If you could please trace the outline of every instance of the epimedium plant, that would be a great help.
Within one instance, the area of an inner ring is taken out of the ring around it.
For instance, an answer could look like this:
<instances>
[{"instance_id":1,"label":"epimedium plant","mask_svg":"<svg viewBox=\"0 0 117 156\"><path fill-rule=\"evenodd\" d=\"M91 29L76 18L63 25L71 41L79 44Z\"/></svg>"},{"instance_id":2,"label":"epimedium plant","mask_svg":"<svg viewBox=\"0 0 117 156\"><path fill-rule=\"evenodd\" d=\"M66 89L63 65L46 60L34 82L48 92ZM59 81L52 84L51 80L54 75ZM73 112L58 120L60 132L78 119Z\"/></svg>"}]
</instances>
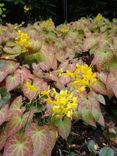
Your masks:
<instances>
[{"instance_id":1,"label":"epimedium plant","mask_svg":"<svg viewBox=\"0 0 117 156\"><path fill-rule=\"evenodd\" d=\"M95 127L97 123L105 127L105 123L103 113L101 109L101 104L106 104L105 96L109 98L116 96L117 98L117 87L116 83L117 78L116 39L116 20L110 22L99 14L96 18L92 19L83 18L78 21L60 25L56 27L51 19L35 23L24 28L20 25L15 24L15 25L8 24L5 26L1 25L0 34L0 110L1 108L0 115L0 150L3 151L3 156L11 156L15 154L17 156L39 156L50 156L57 139L61 136L63 139L67 139L71 130L72 121L82 120L86 123Z\"/></svg>"}]
</instances>

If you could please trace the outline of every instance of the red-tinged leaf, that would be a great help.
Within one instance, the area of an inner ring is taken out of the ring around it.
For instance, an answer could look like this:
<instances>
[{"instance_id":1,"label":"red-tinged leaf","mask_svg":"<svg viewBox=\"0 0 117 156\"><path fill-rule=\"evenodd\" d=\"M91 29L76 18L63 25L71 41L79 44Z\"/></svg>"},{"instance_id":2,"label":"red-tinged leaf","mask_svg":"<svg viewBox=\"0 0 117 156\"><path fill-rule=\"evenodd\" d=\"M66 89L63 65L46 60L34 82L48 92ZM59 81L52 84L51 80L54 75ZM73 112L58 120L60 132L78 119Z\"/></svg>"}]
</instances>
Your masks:
<instances>
[{"instance_id":1,"label":"red-tinged leaf","mask_svg":"<svg viewBox=\"0 0 117 156\"><path fill-rule=\"evenodd\" d=\"M97 37L92 35L88 37L84 40L83 47L83 51L85 52L89 50L91 48L96 44L98 43L96 42L100 39Z\"/></svg>"},{"instance_id":2,"label":"red-tinged leaf","mask_svg":"<svg viewBox=\"0 0 117 156\"><path fill-rule=\"evenodd\" d=\"M2 82L5 78L7 74L7 73L1 70L0 71L0 82Z\"/></svg>"},{"instance_id":3,"label":"red-tinged leaf","mask_svg":"<svg viewBox=\"0 0 117 156\"><path fill-rule=\"evenodd\" d=\"M97 65L98 67L98 64L103 65L104 63L109 61L112 60L113 56L113 55L112 51L103 49L97 49L97 51L95 51L94 58L95 59L93 59L91 64L93 65Z\"/></svg>"},{"instance_id":4,"label":"red-tinged leaf","mask_svg":"<svg viewBox=\"0 0 117 156\"><path fill-rule=\"evenodd\" d=\"M7 74L11 74L12 73L19 67L19 63L17 63L13 61L7 61L7 63L5 67L5 71Z\"/></svg>"},{"instance_id":5,"label":"red-tinged leaf","mask_svg":"<svg viewBox=\"0 0 117 156\"><path fill-rule=\"evenodd\" d=\"M97 84L92 85L93 90L99 93L104 95L108 95L108 93L106 87L102 82L98 80L96 83Z\"/></svg>"},{"instance_id":6,"label":"red-tinged leaf","mask_svg":"<svg viewBox=\"0 0 117 156\"><path fill-rule=\"evenodd\" d=\"M10 119L7 124L8 134L10 136L16 133L17 132L26 125L26 123L30 122L28 121L31 120L32 116L32 113L28 112L23 115L17 112L15 112L17 113L13 115Z\"/></svg>"},{"instance_id":7,"label":"red-tinged leaf","mask_svg":"<svg viewBox=\"0 0 117 156\"><path fill-rule=\"evenodd\" d=\"M48 143L45 147L44 151L39 155L42 156L51 156L52 149L54 148L58 135L58 134L57 130L53 127L52 126L50 130L50 127L48 132L49 134L49 139Z\"/></svg>"},{"instance_id":8,"label":"red-tinged leaf","mask_svg":"<svg viewBox=\"0 0 117 156\"><path fill-rule=\"evenodd\" d=\"M58 78L56 74L57 73L51 72L47 75L47 79L57 82L58 80Z\"/></svg>"},{"instance_id":9,"label":"red-tinged leaf","mask_svg":"<svg viewBox=\"0 0 117 156\"><path fill-rule=\"evenodd\" d=\"M20 135L16 134L18 135L11 136L7 141L5 145L3 156L32 156L33 151L33 147L32 142L30 138L30 137Z\"/></svg>"},{"instance_id":10,"label":"red-tinged leaf","mask_svg":"<svg viewBox=\"0 0 117 156\"><path fill-rule=\"evenodd\" d=\"M21 81L20 80L20 75L19 74L15 74L13 75L9 75L6 79L6 85L7 91L10 91L14 89L19 85Z\"/></svg>"},{"instance_id":11,"label":"red-tinged leaf","mask_svg":"<svg viewBox=\"0 0 117 156\"><path fill-rule=\"evenodd\" d=\"M38 126L35 124L33 124L27 129L26 134L28 137L31 137L33 144L34 149L33 152L33 156L39 156L44 150L44 149L49 142L48 138L49 138L48 128L45 126Z\"/></svg>"},{"instance_id":12,"label":"red-tinged leaf","mask_svg":"<svg viewBox=\"0 0 117 156\"><path fill-rule=\"evenodd\" d=\"M1 124L5 122L6 120L7 122L8 110L8 104L4 106L3 106L0 111L0 125L3 125Z\"/></svg>"},{"instance_id":13,"label":"red-tinged leaf","mask_svg":"<svg viewBox=\"0 0 117 156\"><path fill-rule=\"evenodd\" d=\"M105 84L106 84L108 74L103 72L99 72L101 73L97 73L97 78Z\"/></svg>"},{"instance_id":14,"label":"red-tinged leaf","mask_svg":"<svg viewBox=\"0 0 117 156\"><path fill-rule=\"evenodd\" d=\"M64 85L68 84L71 80L71 78L70 77L62 76L59 78L59 82L57 83L60 83Z\"/></svg>"},{"instance_id":15,"label":"red-tinged leaf","mask_svg":"<svg viewBox=\"0 0 117 156\"><path fill-rule=\"evenodd\" d=\"M106 83L106 86L108 90L112 90L113 87L117 80L116 75L112 72L108 75Z\"/></svg>"},{"instance_id":16,"label":"red-tinged leaf","mask_svg":"<svg viewBox=\"0 0 117 156\"><path fill-rule=\"evenodd\" d=\"M9 109L8 118L9 119L10 119L12 115L13 115L17 112L21 113L22 115L25 110L24 106L22 109L21 106L23 105L22 100L22 96L18 96L11 104Z\"/></svg>"},{"instance_id":17,"label":"red-tinged leaf","mask_svg":"<svg viewBox=\"0 0 117 156\"><path fill-rule=\"evenodd\" d=\"M38 94L39 92L40 91L47 90L48 89L48 85L43 79L39 79L35 78L34 80L33 78L33 86L37 88L38 88Z\"/></svg>"},{"instance_id":18,"label":"red-tinged leaf","mask_svg":"<svg viewBox=\"0 0 117 156\"><path fill-rule=\"evenodd\" d=\"M112 89L114 93L114 94L117 98L117 79L116 81L113 85Z\"/></svg>"},{"instance_id":19,"label":"red-tinged leaf","mask_svg":"<svg viewBox=\"0 0 117 156\"><path fill-rule=\"evenodd\" d=\"M29 79L32 79L33 77L33 76L27 68L23 67L22 68L17 70L15 73L19 75L21 84L25 83L23 82Z\"/></svg>"},{"instance_id":20,"label":"red-tinged leaf","mask_svg":"<svg viewBox=\"0 0 117 156\"><path fill-rule=\"evenodd\" d=\"M63 139L67 140L68 135L69 136L71 129L71 120L68 118L64 118L64 119L59 121L57 124L59 132L59 134Z\"/></svg>"},{"instance_id":21,"label":"red-tinged leaf","mask_svg":"<svg viewBox=\"0 0 117 156\"><path fill-rule=\"evenodd\" d=\"M0 152L2 150L5 144L8 137L8 132L6 128L7 127L3 128L1 133L0 134Z\"/></svg>"}]
</instances>

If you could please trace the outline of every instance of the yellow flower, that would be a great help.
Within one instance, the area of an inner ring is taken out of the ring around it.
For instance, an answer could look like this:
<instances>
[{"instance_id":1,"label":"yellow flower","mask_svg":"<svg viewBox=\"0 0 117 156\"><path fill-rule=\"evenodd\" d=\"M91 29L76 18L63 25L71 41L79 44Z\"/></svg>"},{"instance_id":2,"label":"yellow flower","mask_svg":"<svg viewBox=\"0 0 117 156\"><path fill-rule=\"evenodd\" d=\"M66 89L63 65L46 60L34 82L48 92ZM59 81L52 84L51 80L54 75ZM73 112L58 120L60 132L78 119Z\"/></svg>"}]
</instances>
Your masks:
<instances>
[{"instance_id":1,"label":"yellow flower","mask_svg":"<svg viewBox=\"0 0 117 156\"><path fill-rule=\"evenodd\" d=\"M60 32L63 33L67 33L69 30L67 26L68 25L61 25L59 29Z\"/></svg>"},{"instance_id":2,"label":"yellow flower","mask_svg":"<svg viewBox=\"0 0 117 156\"><path fill-rule=\"evenodd\" d=\"M87 87L91 88L92 85L96 83L97 79L96 78L96 73L93 73L91 67L90 67L86 64L82 65L76 64L76 68L74 72L71 72L67 70L66 73L63 74L66 76L70 76L72 80L70 84L71 85L72 85L76 88L77 92L84 92L86 88Z\"/></svg>"},{"instance_id":3,"label":"yellow flower","mask_svg":"<svg viewBox=\"0 0 117 156\"><path fill-rule=\"evenodd\" d=\"M26 13L31 9L29 7L25 5L24 8L24 12Z\"/></svg>"},{"instance_id":4,"label":"yellow flower","mask_svg":"<svg viewBox=\"0 0 117 156\"><path fill-rule=\"evenodd\" d=\"M78 101L77 97L74 96L73 93L71 93L66 90L62 90L58 93L53 87L49 92L51 94L46 94L48 95L46 100L48 105L52 106L51 107L51 111L53 116L55 116L59 118L63 118L64 116L68 116L67 117L72 119L73 113L76 112L78 105Z\"/></svg>"},{"instance_id":5,"label":"yellow flower","mask_svg":"<svg viewBox=\"0 0 117 156\"><path fill-rule=\"evenodd\" d=\"M16 43L22 48L22 52L27 52L28 51L28 47L32 46L31 45L30 37L27 33L21 32L23 31L18 30L17 34Z\"/></svg>"},{"instance_id":6,"label":"yellow flower","mask_svg":"<svg viewBox=\"0 0 117 156\"><path fill-rule=\"evenodd\" d=\"M95 21L99 22L103 20L103 16L99 13L95 18Z\"/></svg>"},{"instance_id":7,"label":"yellow flower","mask_svg":"<svg viewBox=\"0 0 117 156\"><path fill-rule=\"evenodd\" d=\"M54 27L54 23L50 17L48 20L44 21L41 22L40 25L42 28L48 29L49 27L49 29Z\"/></svg>"},{"instance_id":8,"label":"yellow flower","mask_svg":"<svg viewBox=\"0 0 117 156\"><path fill-rule=\"evenodd\" d=\"M26 80L25 84L24 84L27 89L26 93L32 92L36 92L40 89L36 87L29 82L27 81Z\"/></svg>"}]
</instances>

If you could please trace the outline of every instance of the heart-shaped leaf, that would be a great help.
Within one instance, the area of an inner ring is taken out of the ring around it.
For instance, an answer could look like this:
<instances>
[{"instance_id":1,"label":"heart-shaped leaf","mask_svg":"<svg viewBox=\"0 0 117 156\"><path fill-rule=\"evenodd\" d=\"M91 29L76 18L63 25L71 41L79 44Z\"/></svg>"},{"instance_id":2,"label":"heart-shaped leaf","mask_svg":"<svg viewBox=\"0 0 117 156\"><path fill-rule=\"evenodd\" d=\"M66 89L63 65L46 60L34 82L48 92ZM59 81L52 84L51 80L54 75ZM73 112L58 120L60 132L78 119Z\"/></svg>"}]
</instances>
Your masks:
<instances>
[{"instance_id":1,"label":"heart-shaped leaf","mask_svg":"<svg viewBox=\"0 0 117 156\"><path fill-rule=\"evenodd\" d=\"M10 119L7 124L8 134L10 136L16 133L17 132L26 125L27 122L28 124L29 120L31 120L32 116L33 115L29 112L28 112L23 115L20 113L16 112Z\"/></svg>"},{"instance_id":2,"label":"heart-shaped leaf","mask_svg":"<svg viewBox=\"0 0 117 156\"><path fill-rule=\"evenodd\" d=\"M21 108L22 104L23 106L22 100L22 96L18 96L11 104L10 106L8 115L8 119L10 119L11 116L15 114L17 113L15 112L20 112L22 115L25 110L25 108Z\"/></svg>"},{"instance_id":3,"label":"heart-shaped leaf","mask_svg":"<svg viewBox=\"0 0 117 156\"><path fill-rule=\"evenodd\" d=\"M13 75L9 75L6 79L6 85L7 91L10 91L14 89L19 85L21 81L20 80L20 75L19 74L15 74Z\"/></svg>"},{"instance_id":4,"label":"heart-shaped leaf","mask_svg":"<svg viewBox=\"0 0 117 156\"><path fill-rule=\"evenodd\" d=\"M58 130L59 130L59 134L63 139L67 140L68 135L69 136L71 129L71 120L69 118L65 117L64 119L59 121L57 124Z\"/></svg>"},{"instance_id":5,"label":"heart-shaped leaf","mask_svg":"<svg viewBox=\"0 0 117 156\"><path fill-rule=\"evenodd\" d=\"M44 150L44 149L49 142L48 137L49 137L48 128L45 126L38 126L35 124L33 124L27 129L26 134L28 137L31 137L33 144L34 149L33 152L33 156L39 156Z\"/></svg>"},{"instance_id":6,"label":"heart-shaped leaf","mask_svg":"<svg viewBox=\"0 0 117 156\"><path fill-rule=\"evenodd\" d=\"M23 136L16 134L18 135L11 136L7 141L5 145L3 156L15 156L13 155L18 156L32 156L33 151L33 147L32 142L30 138L30 137L25 136L21 135Z\"/></svg>"}]
</instances>

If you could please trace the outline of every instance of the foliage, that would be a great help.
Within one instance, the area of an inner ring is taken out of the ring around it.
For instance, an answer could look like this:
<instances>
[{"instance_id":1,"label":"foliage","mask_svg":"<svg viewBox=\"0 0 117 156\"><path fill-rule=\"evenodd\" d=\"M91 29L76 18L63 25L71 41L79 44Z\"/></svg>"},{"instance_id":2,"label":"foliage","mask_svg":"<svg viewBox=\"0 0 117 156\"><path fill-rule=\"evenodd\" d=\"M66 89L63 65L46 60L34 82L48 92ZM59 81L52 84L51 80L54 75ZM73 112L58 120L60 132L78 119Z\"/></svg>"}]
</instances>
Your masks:
<instances>
[{"instance_id":1,"label":"foliage","mask_svg":"<svg viewBox=\"0 0 117 156\"><path fill-rule=\"evenodd\" d=\"M3 156L12 155L16 152L15 155L19 155L50 156L53 148L56 142L57 138L61 136L62 138L67 140L72 126L72 121L82 120L86 123L95 127L99 123L103 128L105 125L104 113L101 108L107 104L106 98L117 97L117 68L116 41L117 23L115 19L112 23L99 14L95 19L87 18L82 18L77 21L55 27L54 23L49 18L47 21L37 22L32 25L29 24L26 28L15 24L0 25L0 110L0 124L1 128L0 141L0 148L3 152Z\"/></svg>"}]
</instances>

